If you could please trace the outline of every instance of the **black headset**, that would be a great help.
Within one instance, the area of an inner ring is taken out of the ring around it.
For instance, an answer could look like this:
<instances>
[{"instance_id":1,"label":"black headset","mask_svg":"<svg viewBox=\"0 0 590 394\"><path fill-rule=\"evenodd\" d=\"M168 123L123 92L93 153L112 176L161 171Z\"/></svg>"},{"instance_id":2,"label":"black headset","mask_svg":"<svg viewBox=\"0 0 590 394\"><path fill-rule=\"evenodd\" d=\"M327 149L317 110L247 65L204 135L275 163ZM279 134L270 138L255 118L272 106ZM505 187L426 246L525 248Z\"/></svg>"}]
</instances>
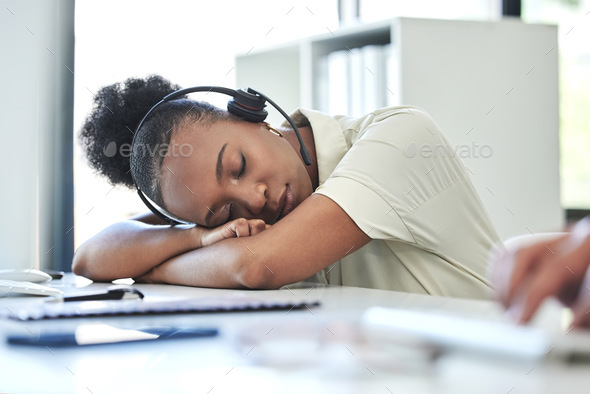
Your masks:
<instances>
[{"instance_id":1,"label":"black headset","mask_svg":"<svg viewBox=\"0 0 590 394\"><path fill-rule=\"evenodd\" d=\"M202 92L214 92L228 95L232 97L228 102L227 107L228 112L246 121L254 123L259 123L264 121L269 113L265 110L266 102L270 103L289 123L296 135L300 146L300 150L303 160L306 165L312 165L312 160L299 131L292 119L275 103L269 98L263 94L251 88L234 90L227 88L215 86L199 86L178 90L167 95L160 101L153 106L140 121L136 128L133 139L131 152L133 153L137 135L142 126L151 113L157 108L164 103L178 98L191 93ZM131 172L132 179L140 198L149 209L158 217L170 225L185 224L193 224L173 215L162 208L157 208L141 190L136 181L132 170Z\"/></svg>"}]
</instances>

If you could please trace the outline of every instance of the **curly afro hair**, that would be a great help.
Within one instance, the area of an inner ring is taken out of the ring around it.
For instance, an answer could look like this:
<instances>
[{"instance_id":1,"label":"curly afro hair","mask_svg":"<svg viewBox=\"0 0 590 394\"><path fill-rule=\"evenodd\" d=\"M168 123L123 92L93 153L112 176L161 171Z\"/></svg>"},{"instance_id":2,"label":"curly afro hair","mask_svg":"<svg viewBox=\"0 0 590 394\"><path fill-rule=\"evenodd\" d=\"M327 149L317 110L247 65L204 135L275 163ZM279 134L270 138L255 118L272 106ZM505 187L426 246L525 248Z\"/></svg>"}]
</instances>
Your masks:
<instances>
[{"instance_id":1,"label":"curly afro hair","mask_svg":"<svg viewBox=\"0 0 590 394\"><path fill-rule=\"evenodd\" d=\"M119 148L125 144L131 146L134 131L140 121L150 108L168 94L180 88L160 76L153 75L144 79L130 78L122 83L117 83L101 88L95 96L93 109L86 119L80 131L79 137L90 165L99 174L106 177L111 184L133 187L133 182L130 172L130 161L128 156L122 154Z\"/></svg>"},{"instance_id":2,"label":"curly afro hair","mask_svg":"<svg viewBox=\"0 0 590 394\"><path fill-rule=\"evenodd\" d=\"M143 79L133 78L101 88L94 98L94 106L81 129L79 137L91 167L99 174L106 177L112 185L122 185L132 188L137 185L153 202L165 209L161 194L160 181L162 162L166 154L171 137L181 125L196 122L206 125L219 120L231 120L235 118L227 112L207 103L191 100L181 97L162 104L152 112L143 124L140 130L135 130L140 121L152 107L168 94L181 88L160 76L153 75ZM138 134L134 142L134 133Z\"/></svg>"}]
</instances>

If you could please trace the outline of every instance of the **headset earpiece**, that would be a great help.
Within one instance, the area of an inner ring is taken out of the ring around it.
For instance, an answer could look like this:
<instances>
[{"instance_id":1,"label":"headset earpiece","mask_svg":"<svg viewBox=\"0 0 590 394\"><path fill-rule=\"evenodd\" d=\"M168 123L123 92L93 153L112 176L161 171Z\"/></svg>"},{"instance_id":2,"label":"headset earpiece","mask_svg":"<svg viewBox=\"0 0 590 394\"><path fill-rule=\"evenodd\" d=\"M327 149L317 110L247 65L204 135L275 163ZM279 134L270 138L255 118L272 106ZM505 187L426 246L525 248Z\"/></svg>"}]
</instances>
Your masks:
<instances>
[{"instance_id":1,"label":"headset earpiece","mask_svg":"<svg viewBox=\"0 0 590 394\"><path fill-rule=\"evenodd\" d=\"M257 111L246 108L236 103L234 99L230 99L228 102L227 109L230 113L248 122L256 123L263 122L266 118L268 114L266 110L261 111Z\"/></svg>"},{"instance_id":2,"label":"headset earpiece","mask_svg":"<svg viewBox=\"0 0 590 394\"><path fill-rule=\"evenodd\" d=\"M250 88L246 89L248 90L239 89L235 91L235 95L228 102L227 108L229 112L241 118L246 121L256 123L263 122L269 114L265 109L266 104L266 100Z\"/></svg>"}]
</instances>

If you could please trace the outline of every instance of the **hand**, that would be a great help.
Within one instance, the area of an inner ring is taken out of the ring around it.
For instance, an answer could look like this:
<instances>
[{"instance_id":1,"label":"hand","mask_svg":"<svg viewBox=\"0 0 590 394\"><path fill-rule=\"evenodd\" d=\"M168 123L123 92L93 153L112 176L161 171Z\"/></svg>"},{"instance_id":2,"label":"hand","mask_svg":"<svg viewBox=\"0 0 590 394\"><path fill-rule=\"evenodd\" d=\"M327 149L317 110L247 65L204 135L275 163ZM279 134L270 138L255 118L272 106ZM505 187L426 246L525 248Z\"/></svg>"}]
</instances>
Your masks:
<instances>
[{"instance_id":1,"label":"hand","mask_svg":"<svg viewBox=\"0 0 590 394\"><path fill-rule=\"evenodd\" d=\"M197 236L201 238L198 244L202 247L208 246L225 239L252 236L260 233L270 227L263 220L257 219L249 219L239 218L213 229L201 227L195 227L194 230L198 231ZM137 282L146 283L162 283L163 281L158 273L160 266L157 266L149 271L133 279Z\"/></svg>"},{"instance_id":2,"label":"hand","mask_svg":"<svg viewBox=\"0 0 590 394\"><path fill-rule=\"evenodd\" d=\"M225 239L232 238L237 238L251 236L260 233L271 226L266 224L263 220L257 219L249 219L239 218L224 224L216 228L212 229L201 228L201 241L200 243L201 247L208 246Z\"/></svg>"},{"instance_id":3,"label":"hand","mask_svg":"<svg viewBox=\"0 0 590 394\"><path fill-rule=\"evenodd\" d=\"M560 300L564 305L571 307L574 314L574 325L581 325L590 326L590 218L585 218L574 227L571 233L546 242L539 242L530 246L506 250L496 254L492 259L492 277L498 298L508 309L510 314L517 322L522 323L528 322L545 299L553 296Z\"/></svg>"}]
</instances>

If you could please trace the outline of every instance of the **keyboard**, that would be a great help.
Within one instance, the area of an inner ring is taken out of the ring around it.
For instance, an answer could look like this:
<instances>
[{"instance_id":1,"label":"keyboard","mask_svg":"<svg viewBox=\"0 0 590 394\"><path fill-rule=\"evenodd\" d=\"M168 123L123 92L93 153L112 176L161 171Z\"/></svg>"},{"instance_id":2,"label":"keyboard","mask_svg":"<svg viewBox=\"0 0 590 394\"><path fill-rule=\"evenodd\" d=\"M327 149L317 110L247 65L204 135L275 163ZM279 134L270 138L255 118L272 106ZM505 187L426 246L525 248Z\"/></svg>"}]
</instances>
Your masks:
<instances>
[{"instance_id":1,"label":"keyboard","mask_svg":"<svg viewBox=\"0 0 590 394\"><path fill-rule=\"evenodd\" d=\"M451 350L509 357L522 360L559 359L573 362L590 360L590 334L584 330L567 331L565 335L559 332L555 333L530 325L517 325L504 321L496 321L446 314L433 311L408 310L382 307L371 307L363 314L362 327L372 340L386 342L413 344L424 346L439 351Z\"/></svg>"},{"instance_id":2,"label":"keyboard","mask_svg":"<svg viewBox=\"0 0 590 394\"><path fill-rule=\"evenodd\" d=\"M46 285L24 281L20 281L4 279L0 279L0 297L8 296L10 294L28 294L33 295L52 296L61 295L63 292L60 290Z\"/></svg>"}]
</instances>

